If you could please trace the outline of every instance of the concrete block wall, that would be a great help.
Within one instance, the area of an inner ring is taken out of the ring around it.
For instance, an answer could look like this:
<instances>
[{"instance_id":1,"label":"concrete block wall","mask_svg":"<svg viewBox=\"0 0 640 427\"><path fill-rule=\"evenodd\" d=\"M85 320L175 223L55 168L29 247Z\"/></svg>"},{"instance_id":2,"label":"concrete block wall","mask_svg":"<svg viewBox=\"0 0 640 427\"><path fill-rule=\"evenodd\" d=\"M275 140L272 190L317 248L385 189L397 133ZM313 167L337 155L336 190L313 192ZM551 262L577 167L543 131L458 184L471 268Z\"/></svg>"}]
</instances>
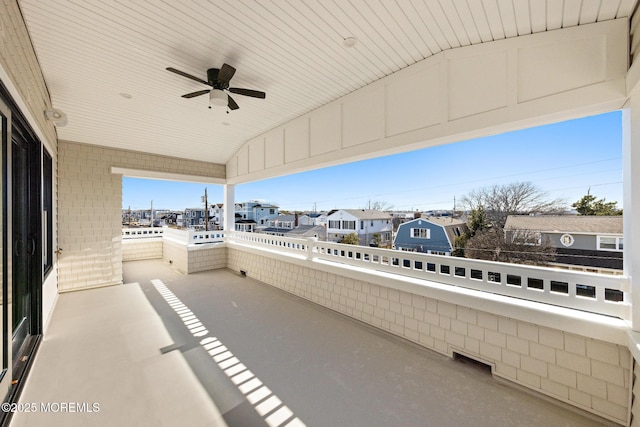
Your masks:
<instances>
[{"instance_id":1,"label":"concrete block wall","mask_svg":"<svg viewBox=\"0 0 640 427\"><path fill-rule=\"evenodd\" d=\"M60 141L58 149L58 245L63 251L59 258L59 291L66 291L122 283L122 240L121 236L122 176L111 173L111 168L116 167L219 178L224 178L225 166L209 163L89 145Z\"/></svg>"},{"instance_id":2,"label":"concrete block wall","mask_svg":"<svg viewBox=\"0 0 640 427\"><path fill-rule=\"evenodd\" d=\"M177 270L185 274L189 274L204 271L221 268L226 268L227 264L227 248L223 245L204 245L192 247L166 239L164 239L163 253L162 257L164 262L169 263L174 266Z\"/></svg>"},{"instance_id":3,"label":"concrete block wall","mask_svg":"<svg viewBox=\"0 0 640 427\"><path fill-rule=\"evenodd\" d=\"M473 308L453 304L340 275L338 270L334 273L230 247L228 251L228 267L236 271L245 270L249 276L444 354L451 356L456 352L490 364L494 374L538 392L624 425L628 423L631 387L632 357L626 347L481 311Z\"/></svg>"},{"instance_id":4,"label":"concrete block wall","mask_svg":"<svg viewBox=\"0 0 640 427\"><path fill-rule=\"evenodd\" d=\"M151 239L139 239L123 240L122 245L122 261L129 261L151 259L162 259L163 255L163 247L162 238L155 238Z\"/></svg>"},{"instance_id":5,"label":"concrete block wall","mask_svg":"<svg viewBox=\"0 0 640 427\"><path fill-rule=\"evenodd\" d=\"M164 239L163 246L163 255L162 257L163 261L172 265L179 271L187 275L188 269L188 252L186 249L186 245L170 241L171 240Z\"/></svg>"},{"instance_id":6,"label":"concrete block wall","mask_svg":"<svg viewBox=\"0 0 640 427\"><path fill-rule=\"evenodd\" d=\"M226 268L227 264L227 248L222 245L216 245L212 247L209 245L202 245L202 247L189 248L188 257L188 273L192 273L222 268Z\"/></svg>"}]
</instances>

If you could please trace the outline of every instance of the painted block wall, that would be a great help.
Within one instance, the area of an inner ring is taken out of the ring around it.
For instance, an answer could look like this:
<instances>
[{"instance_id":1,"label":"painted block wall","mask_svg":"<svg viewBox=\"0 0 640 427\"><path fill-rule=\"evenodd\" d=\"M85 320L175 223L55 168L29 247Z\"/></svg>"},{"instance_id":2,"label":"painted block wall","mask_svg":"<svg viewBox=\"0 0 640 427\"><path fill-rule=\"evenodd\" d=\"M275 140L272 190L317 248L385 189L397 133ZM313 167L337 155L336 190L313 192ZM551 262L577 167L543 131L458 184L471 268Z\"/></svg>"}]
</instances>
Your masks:
<instances>
[{"instance_id":1,"label":"painted block wall","mask_svg":"<svg viewBox=\"0 0 640 427\"><path fill-rule=\"evenodd\" d=\"M122 240L121 235L122 175L111 173L112 167L220 178L224 178L225 166L221 165L96 146L60 141L58 149L58 245L63 251L59 258L59 291L66 291L122 283Z\"/></svg>"},{"instance_id":2,"label":"painted block wall","mask_svg":"<svg viewBox=\"0 0 640 427\"><path fill-rule=\"evenodd\" d=\"M222 245L217 245L214 247L189 248L188 255L188 274L227 267L227 248Z\"/></svg>"},{"instance_id":3,"label":"painted block wall","mask_svg":"<svg viewBox=\"0 0 640 427\"><path fill-rule=\"evenodd\" d=\"M151 259L161 259L163 254L163 245L161 237L154 239L141 239L123 240L122 245L122 261L129 261Z\"/></svg>"},{"instance_id":4,"label":"painted block wall","mask_svg":"<svg viewBox=\"0 0 640 427\"><path fill-rule=\"evenodd\" d=\"M244 270L251 277L446 355L463 354L491 365L495 375L590 412L624 425L628 423L631 387L632 356L626 347L481 311L470 307L461 306L351 278L323 271L233 248L228 248L228 267L236 271Z\"/></svg>"},{"instance_id":5,"label":"painted block wall","mask_svg":"<svg viewBox=\"0 0 640 427\"><path fill-rule=\"evenodd\" d=\"M180 272L184 274L188 274L215 269L227 267L227 248L222 244L190 246L174 242L168 239L164 239L162 258L164 262L169 263Z\"/></svg>"},{"instance_id":6,"label":"painted block wall","mask_svg":"<svg viewBox=\"0 0 640 427\"><path fill-rule=\"evenodd\" d=\"M164 262L170 264L180 272L186 274L187 274L188 270L188 252L184 244L172 242L164 238L163 249L163 253L162 258Z\"/></svg>"}]
</instances>

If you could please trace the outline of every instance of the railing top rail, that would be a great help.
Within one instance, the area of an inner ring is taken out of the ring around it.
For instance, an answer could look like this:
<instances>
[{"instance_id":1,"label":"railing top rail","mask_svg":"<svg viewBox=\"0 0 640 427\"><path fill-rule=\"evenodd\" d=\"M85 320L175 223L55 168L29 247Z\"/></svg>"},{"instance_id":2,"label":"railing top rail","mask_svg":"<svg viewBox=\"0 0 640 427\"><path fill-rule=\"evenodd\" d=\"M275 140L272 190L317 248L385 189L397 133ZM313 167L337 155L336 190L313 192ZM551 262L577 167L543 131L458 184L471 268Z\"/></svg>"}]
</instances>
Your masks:
<instances>
[{"instance_id":1,"label":"railing top rail","mask_svg":"<svg viewBox=\"0 0 640 427\"><path fill-rule=\"evenodd\" d=\"M384 272L502 295L628 319L629 314L628 297L629 288L628 277L567 270L537 266L505 263L369 247L261 234L257 233L234 233L227 236L232 240L249 243L256 246L289 253L306 251L307 260L317 259Z\"/></svg>"}]
</instances>

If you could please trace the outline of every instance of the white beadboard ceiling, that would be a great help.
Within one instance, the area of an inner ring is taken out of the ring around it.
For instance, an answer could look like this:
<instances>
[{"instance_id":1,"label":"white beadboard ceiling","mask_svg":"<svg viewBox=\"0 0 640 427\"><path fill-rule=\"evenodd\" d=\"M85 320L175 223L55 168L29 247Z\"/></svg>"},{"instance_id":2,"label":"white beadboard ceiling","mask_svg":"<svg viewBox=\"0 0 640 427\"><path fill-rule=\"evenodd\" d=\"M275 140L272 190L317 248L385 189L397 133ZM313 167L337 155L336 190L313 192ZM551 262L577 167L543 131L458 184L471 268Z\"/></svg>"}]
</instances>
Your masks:
<instances>
[{"instance_id":1,"label":"white beadboard ceiling","mask_svg":"<svg viewBox=\"0 0 640 427\"><path fill-rule=\"evenodd\" d=\"M60 139L225 164L245 141L390 74L441 51L484 42L630 16L638 0L245 0L19 0L55 108L67 113L69 124L57 130ZM181 95L209 87L164 70L170 66L206 80L206 69L219 67L226 62L237 69L230 86L256 89L268 93L265 100L233 95L240 108L227 114L219 109L208 109L208 95L185 100ZM354 48L343 47L344 38L353 36L359 41Z\"/></svg>"}]
</instances>

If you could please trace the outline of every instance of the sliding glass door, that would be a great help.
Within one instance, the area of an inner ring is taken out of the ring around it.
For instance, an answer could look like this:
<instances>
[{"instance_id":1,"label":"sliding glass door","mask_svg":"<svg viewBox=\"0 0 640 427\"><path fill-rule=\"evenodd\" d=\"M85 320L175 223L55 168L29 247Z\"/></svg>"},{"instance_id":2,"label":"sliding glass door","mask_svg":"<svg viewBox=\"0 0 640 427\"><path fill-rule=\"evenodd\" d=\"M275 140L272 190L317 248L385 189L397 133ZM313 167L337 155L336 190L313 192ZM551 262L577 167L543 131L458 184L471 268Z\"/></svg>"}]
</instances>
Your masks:
<instances>
[{"instance_id":1,"label":"sliding glass door","mask_svg":"<svg viewBox=\"0 0 640 427\"><path fill-rule=\"evenodd\" d=\"M43 226L42 161L42 145L1 84L0 85L0 112L2 147L2 159L0 166L2 208L0 214L2 251L0 258L1 290L0 295L0 356L1 360L0 381L0 401L14 398L24 381L26 372L42 331L41 306L43 275Z\"/></svg>"},{"instance_id":2,"label":"sliding glass door","mask_svg":"<svg viewBox=\"0 0 640 427\"><path fill-rule=\"evenodd\" d=\"M8 216L8 179L6 166L9 149L11 142L11 112L5 103L0 98L0 135L2 146L0 169L0 174L2 197L0 213L0 221L1 225L0 236L1 241L0 272L1 287L0 294L0 357L1 361L0 380L0 399L7 395L12 380L11 363L12 355L8 352L11 347L10 340L12 329L9 325L11 317L9 310L9 297L11 293L11 252L9 248L10 239L8 235L10 231L10 225L7 220Z\"/></svg>"}]
</instances>

